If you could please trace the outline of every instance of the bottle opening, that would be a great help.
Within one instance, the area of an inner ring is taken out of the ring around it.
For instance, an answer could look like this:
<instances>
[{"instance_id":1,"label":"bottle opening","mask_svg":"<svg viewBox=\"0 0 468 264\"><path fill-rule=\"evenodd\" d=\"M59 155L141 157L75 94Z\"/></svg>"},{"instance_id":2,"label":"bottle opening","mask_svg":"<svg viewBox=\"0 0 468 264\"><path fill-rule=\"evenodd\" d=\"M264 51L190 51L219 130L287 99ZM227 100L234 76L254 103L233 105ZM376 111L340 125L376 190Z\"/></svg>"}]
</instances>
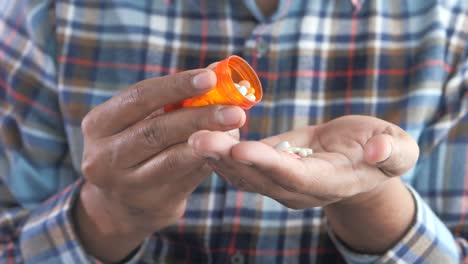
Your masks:
<instances>
[{"instance_id":1,"label":"bottle opening","mask_svg":"<svg viewBox=\"0 0 468 264\"><path fill-rule=\"evenodd\" d=\"M236 93L244 98L244 107L248 109L257 103L262 99L262 89L261 84L255 72L247 62L243 59L237 56L233 55L228 58L228 73L231 79L233 85L238 84L243 81L247 81L250 85L251 89L247 92L249 93L253 92L254 99L249 99L242 94L235 88Z\"/></svg>"}]
</instances>

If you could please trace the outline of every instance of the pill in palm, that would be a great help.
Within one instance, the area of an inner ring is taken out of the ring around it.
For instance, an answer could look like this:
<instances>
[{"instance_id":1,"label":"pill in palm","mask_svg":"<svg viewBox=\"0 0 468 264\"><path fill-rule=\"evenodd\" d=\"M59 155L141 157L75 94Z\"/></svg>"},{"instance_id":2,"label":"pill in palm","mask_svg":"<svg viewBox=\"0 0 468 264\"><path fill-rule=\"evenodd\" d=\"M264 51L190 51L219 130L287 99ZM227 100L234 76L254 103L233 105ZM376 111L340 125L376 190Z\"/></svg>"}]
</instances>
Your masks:
<instances>
[{"instance_id":1,"label":"pill in palm","mask_svg":"<svg viewBox=\"0 0 468 264\"><path fill-rule=\"evenodd\" d=\"M304 157L308 156L308 153L306 149L301 149L297 154L302 157Z\"/></svg>"},{"instance_id":2,"label":"pill in palm","mask_svg":"<svg viewBox=\"0 0 468 264\"><path fill-rule=\"evenodd\" d=\"M274 146L275 149L281 151L287 151L291 146L289 142L287 141L283 141Z\"/></svg>"},{"instance_id":3,"label":"pill in palm","mask_svg":"<svg viewBox=\"0 0 468 264\"><path fill-rule=\"evenodd\" d=\"M295 147L291 147L289 150L294 153L299 153L301 150L301 148Z\"/></svg>"},{"instance_id":4,"label":"pill in palm","mask_svg":"<svg viewBox=\"0 0 468 264\"><path fill-rule=\"evenodd\" d=\"M279 151L283 151L295 156L304 157L306 157L312 154L313 154L313 150L310 148L306 148L292 147L288 141L282 141L274 146L275 149Z\"/></svg>"}]
</instances>

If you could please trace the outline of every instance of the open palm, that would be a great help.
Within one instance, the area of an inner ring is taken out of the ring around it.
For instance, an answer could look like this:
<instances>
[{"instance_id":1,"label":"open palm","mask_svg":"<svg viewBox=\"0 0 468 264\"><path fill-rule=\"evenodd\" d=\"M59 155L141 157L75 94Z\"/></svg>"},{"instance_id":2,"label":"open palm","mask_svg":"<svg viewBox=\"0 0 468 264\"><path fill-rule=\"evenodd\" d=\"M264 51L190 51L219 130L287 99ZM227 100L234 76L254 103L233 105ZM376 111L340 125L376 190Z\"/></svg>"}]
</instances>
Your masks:
<instances>
[{"instance_id":1,"label":"open palm","mask_svg":"<svg viewBox=\"0 0 468 264\"><path fill-rule=\"evenodd\" d=\"M418 147L415 141L402 129L390 123L373 117L363 116L345 116L317 126L309 126L258 141L250 141L240 142L225 133L206 131L198 131L190 137L189 142L196 153L209 158L208 162L218 174L231 183L245 190L262 194L270 197L291 208L298 209L322 206L338 201L350 198L358 194L370 191L386 180L401 175L414 166L418 156ZM273 146L282 141L289 141L293 146L313 148L314 154L297 160L287 153L275 150Z\"/></svg>"}]
</instances>

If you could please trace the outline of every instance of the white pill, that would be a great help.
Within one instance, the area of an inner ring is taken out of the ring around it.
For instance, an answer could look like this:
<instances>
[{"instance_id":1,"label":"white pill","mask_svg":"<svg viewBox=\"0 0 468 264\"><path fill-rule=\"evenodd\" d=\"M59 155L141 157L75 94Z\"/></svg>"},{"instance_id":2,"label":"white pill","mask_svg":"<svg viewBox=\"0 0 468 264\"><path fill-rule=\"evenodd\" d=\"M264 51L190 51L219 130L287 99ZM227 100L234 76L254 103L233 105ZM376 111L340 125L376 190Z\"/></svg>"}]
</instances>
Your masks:
<instances>
[{"instance_id":1,"label":"white pill","mask_svg":"<svg viewBox=\"0 0 468 264\"><path fill-rule=\"evenodd\" d=\"M251 94L247 94L245 97L249 100L252 101L256 101L256 99L255 95Z\"/></svg>"},{"instance_id":2,"label":"white pill","mask_svg":"<svg viewBox=\"0 0 468 264\"><path fill-rule=\"evenodd\" d=\"M294 147L290 147L289 150L290 151L294 153L299 153L299 152L301 149L302 148Z\"/></svg>"},{"instance_id":3,"label":"white pill","mask_svg":"<svg viewBox=\"0 0 468 264\"><path fill-rule=\"evenodd\" d=\"M287 141L283 141L279 143L274 146L275 149L279 151L286 151L291 147L289 142Z\"/></svg>"},{"instance_id":4,"label":"white pill","mask_svg":"<svg viewBox=\"0 0 468 264\"><path fill-rule=\"evenodd\" d=\"M302 148L297 154L302 157L304 157L308 156L308 151L306 149Z\"/></svg>"},{"instance_id":5,"label":"white pill","mask_svg":"<svg viewBox=\"0 0 468 264\"><path fill-rule=\"evenodd\" d=\"M305 148L305 149L307 153L307 155L312 155L313 153L313 149L309 148Z\"/></svg>"},{"instance_id":6,"label":"white pill","mask_svg":"<svg viewBox=\"0 0 468 264\"><path fill-rule=\"evenodd\" d=\"M244 87L250 88L251 86L250 82L246 80L243 80L239 82L239 85L246 86Z\"/></svg>"},{"instance_id":7,"label":"white pill","mask_svg":"<svg viewBox=\"0 0 468 264\"><path fill-rule=\"evenodd\" d=\"M240 88L240 85L236 83L234 83L234 84L236 88Z\"/></svg>"},{"instance_id":8,"label":"white pill","mask_svg":"<svg viewBox=\"0 0 468 264\"><path fill-rule=\"evenodd\" d=\"M240 86L238 89L239 92L244 96L246 96L248 90L247 89L245 86Z\"/></svg>"}]
</instances>

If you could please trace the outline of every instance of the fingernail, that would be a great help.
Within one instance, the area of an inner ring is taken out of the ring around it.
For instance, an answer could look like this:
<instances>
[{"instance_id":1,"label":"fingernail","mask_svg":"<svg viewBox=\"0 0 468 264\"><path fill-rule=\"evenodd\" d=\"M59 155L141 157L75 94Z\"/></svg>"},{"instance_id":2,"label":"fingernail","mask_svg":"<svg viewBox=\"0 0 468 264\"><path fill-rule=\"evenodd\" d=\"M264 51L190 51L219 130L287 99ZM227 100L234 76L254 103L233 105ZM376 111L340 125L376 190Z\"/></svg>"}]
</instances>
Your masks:
<instances>
[{"instance_id":1,"label":"fingernail","mask_svg":"<svg viewBox=\"0 0 468 264\"><path fill-rule=\"evenodd\" d=\"M230 126L238 124L240 121L240 117L238 109L234 107L232 107L226 106L228 107L224 107L217 111L216 116L217 121L222 125Z\"/></svg>"},{"instance_id":2,"label":"fingernail","mask_svg":"<svg viewBox=\"0 0 468 264\"><path fill-rule=\"evenodd\" d=\"M212 88L215 82L215 78L214 74L210 71L204 71L194 76L192 80L193 86L196 89L202 90Z\"/></svg>"}]
</instances>

